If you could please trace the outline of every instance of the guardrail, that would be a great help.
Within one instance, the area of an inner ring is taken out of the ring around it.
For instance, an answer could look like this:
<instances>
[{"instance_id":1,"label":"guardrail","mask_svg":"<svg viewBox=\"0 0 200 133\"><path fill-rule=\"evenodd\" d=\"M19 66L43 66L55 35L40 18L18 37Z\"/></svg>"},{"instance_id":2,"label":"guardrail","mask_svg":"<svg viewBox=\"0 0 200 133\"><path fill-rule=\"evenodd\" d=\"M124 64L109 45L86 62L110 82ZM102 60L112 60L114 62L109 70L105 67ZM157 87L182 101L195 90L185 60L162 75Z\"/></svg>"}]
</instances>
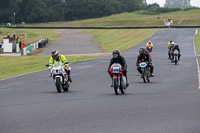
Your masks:
<instances>
[{"instance_id":1,"label":"guardrail","mask_svg":"<svg viewBox=\"0 0 200 133\"><path fill-rule=\"evenodd\" d=\"M158 29L163 28L168 28L170 27L168 26L154 26L138 27L29 27L17 26L15 27L4 27L6 28L21 29L149 29L149 28L151 29L156 28L160 28ZM171 26L170 28L200 28L200 24L199 26Z\"/></svg>"}]
</instances>

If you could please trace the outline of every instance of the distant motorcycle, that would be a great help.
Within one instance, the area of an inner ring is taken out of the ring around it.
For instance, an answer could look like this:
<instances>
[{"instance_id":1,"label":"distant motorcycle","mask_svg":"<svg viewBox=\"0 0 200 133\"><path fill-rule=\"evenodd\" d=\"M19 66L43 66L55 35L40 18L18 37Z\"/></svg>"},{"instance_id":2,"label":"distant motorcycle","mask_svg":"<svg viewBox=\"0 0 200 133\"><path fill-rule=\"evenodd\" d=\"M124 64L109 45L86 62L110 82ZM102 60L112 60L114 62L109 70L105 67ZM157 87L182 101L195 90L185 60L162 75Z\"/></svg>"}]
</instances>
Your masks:
<instances>
[{"instance_id":1,"label":"distant motorcycle","mask_svg":"<svg viewBox=\"0 0 200 133\"><path fill-rule=\"evenodd\" d=\"M123 94L125 93L126 86L127 88L126 84L127 80L126 82L126 78L122 71L122 66L120 64L116 63L115 63L111 66L110 71L110 75L113 79L112 82L113 80L113 85L116 96L117 95L119 95L120 91L122 95Z\"/></svg>"},{"instance_id":2,"label":"distant motorcycle","mask_svg":"<svg viewBox=\"0 0 200 133\"><path fill-rule=\"evenodd\" d=\"M65 70L65 66L60 62L58 61L54 63L52 68L51 70L51 74L55 84L56 88L59 94L60 92L61 94L62 88L63 90L63 91L67 92L69 90L70 82L69 80L68 82L68 76ZM46 67L48 67L51 65L47 64ZM71 70L71 67L67 68L70 70Z\"/></svg>"},{"instance_id":3,"label":"distant motorcycle","mask_svg":"<svg viewBox=\"0 0 200 133\"><path fill-rule=\"evenodd\" d=\"M138 65L140 65L142 73L142 78L144 82L144 83L149 82L150 82L151 72L150 73L150 69L151 68L147 67L147 63L146 62L142 62Z\"/></svg>"},{"instance_id":4,"label":"distant motorcycle","mask_svg":"<svg viewBox=\"0 0 200 133\"><path fill-rule=\"evenodd\" d=\"M173 63L174 61L176 66L178 62L179 51L175 49L173 52L173 53L171 57L171 62Z\"/></svg>"},{"instance_id":5,"label":"distant motorcycle","mask_svg":"<svg viewBox=\"0 0 200 133\"><path fill-rule=\"evenodd\" d=\"M146 48L149 53L151 53L152 52L152 48L154 48L150 45L149 44Z\"/></svg>"}]
</instances>

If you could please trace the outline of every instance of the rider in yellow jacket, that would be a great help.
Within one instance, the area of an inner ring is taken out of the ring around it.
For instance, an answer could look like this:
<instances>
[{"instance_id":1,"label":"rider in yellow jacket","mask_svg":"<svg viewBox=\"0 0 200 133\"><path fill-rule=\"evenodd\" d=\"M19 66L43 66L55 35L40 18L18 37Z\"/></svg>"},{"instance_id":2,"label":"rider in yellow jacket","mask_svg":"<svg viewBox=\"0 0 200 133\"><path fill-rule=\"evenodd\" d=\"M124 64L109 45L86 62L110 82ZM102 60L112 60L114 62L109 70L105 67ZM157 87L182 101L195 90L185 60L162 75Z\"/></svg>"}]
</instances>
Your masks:
<instances>
[{"instance_id":1,"label":"rider in yellow jacket","mask_svg":"<svg viewBox=\"0 0 200 133\"><path fill-rule=\"evenodd\" d=\"M146 47L150 45L151 45L153 49L153 44L150 39L146 45Z\"/></svg>"},{"instance_id":2,"label":"rider in yellow jacket","mask_svg":"<svg viewBox=\"0 0 200 133\"><path fill-rule=\"evenodd\" d=\"M68 69L69 65L69 63L65 56L60 54L59 54L57 50L53 50L51 53L52 58L51 56L49 60L49 66L50 64L49 68L50 70L53 66L54 62L59 61L64 64L66 73L68 74L68 79L71 83L72 82L70 74L70 70Z\"/></svg>"},{"instance_id":3,"label":"rider in yellow jacket","mask_svg":"<svg viewBox=\"0 0 200 133\"><path fill-rule=\"evenodd\" d=\"M171 42L168 42L168 49L169 49L171 44L173 41L169 41Z\"/></svg>"}]
</instances>

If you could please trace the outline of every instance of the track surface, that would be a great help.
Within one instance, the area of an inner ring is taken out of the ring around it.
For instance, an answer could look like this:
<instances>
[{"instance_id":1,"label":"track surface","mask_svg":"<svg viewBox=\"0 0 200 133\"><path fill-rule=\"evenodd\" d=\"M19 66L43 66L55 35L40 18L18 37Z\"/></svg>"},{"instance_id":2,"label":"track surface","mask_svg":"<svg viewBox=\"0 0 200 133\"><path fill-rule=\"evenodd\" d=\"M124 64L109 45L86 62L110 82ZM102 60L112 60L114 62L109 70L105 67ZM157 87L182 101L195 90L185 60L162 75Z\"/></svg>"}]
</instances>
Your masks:
<instances>
[{"instance_id":1,"label":"track surface","mask_svg":"<svg viewBox=\"0 0 200 133\"><path fill-rule=\"evenodd\" d=\"M100 46L98 43L94 42L94 36L91 35L86 33L79 30L73 30L70 29L61 31L61 37L57 40L49 44L45 47L43 52L38 54L38 55L42 55L49 56L52 50L56 49L57 50L61 53L65 55L78 54L85 54L96 53L100 53Z\"/></svg>"},{"instance_id":2,"label":"track surface","mask_svg":"<svg viewBox=\"0 0 200 133\"><path fill-rule=\"evenodd\" d=\"M52 80L48 76L49 74L47 70L14 78L8 80L0 81L0 133L59 133L63 132L70 133L200 133L200 92L198 89L198 81L197 68L193 46L193 38L195 31L194 29L162 29L150 39L154 44L153 54L152 52L155 77L150 79L151 83L144 83L136 70L135 62L137 53L139 48L144 46L146 42L121 54L126 58L128 65L128 74L130 85L125 95L115 96L113 88L109 87L112 82L106 71L111 57L104 57L83 62L71 64L72 68L72 76L73 82L71 85L70 92L58 94ZM171 40L179 43L182 53L181 61L176 66L167 59L167 43Z\"/></svg>"}]
</instances>

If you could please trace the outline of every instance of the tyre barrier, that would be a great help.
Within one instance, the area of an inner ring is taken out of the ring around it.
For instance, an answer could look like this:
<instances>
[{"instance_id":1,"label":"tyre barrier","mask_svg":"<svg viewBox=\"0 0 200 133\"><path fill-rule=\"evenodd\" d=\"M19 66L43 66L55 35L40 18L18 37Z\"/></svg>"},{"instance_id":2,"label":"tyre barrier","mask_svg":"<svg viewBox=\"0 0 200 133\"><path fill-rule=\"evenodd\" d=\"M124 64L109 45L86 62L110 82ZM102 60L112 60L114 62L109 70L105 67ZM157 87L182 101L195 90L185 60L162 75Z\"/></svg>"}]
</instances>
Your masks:
<instances>
[{"instance_id":1,"label":"tyre barrier","mask_svg":"<svg viewBox=\"0 0 200 133\"><path fill-rule=\"evenodd\" d=\"M48 42L48 38L44 38L35 43L31 44L26 47L22 49L22 55L26 55L32 51L36 49L45 47Z\"/></svg>"}]
</instances>

